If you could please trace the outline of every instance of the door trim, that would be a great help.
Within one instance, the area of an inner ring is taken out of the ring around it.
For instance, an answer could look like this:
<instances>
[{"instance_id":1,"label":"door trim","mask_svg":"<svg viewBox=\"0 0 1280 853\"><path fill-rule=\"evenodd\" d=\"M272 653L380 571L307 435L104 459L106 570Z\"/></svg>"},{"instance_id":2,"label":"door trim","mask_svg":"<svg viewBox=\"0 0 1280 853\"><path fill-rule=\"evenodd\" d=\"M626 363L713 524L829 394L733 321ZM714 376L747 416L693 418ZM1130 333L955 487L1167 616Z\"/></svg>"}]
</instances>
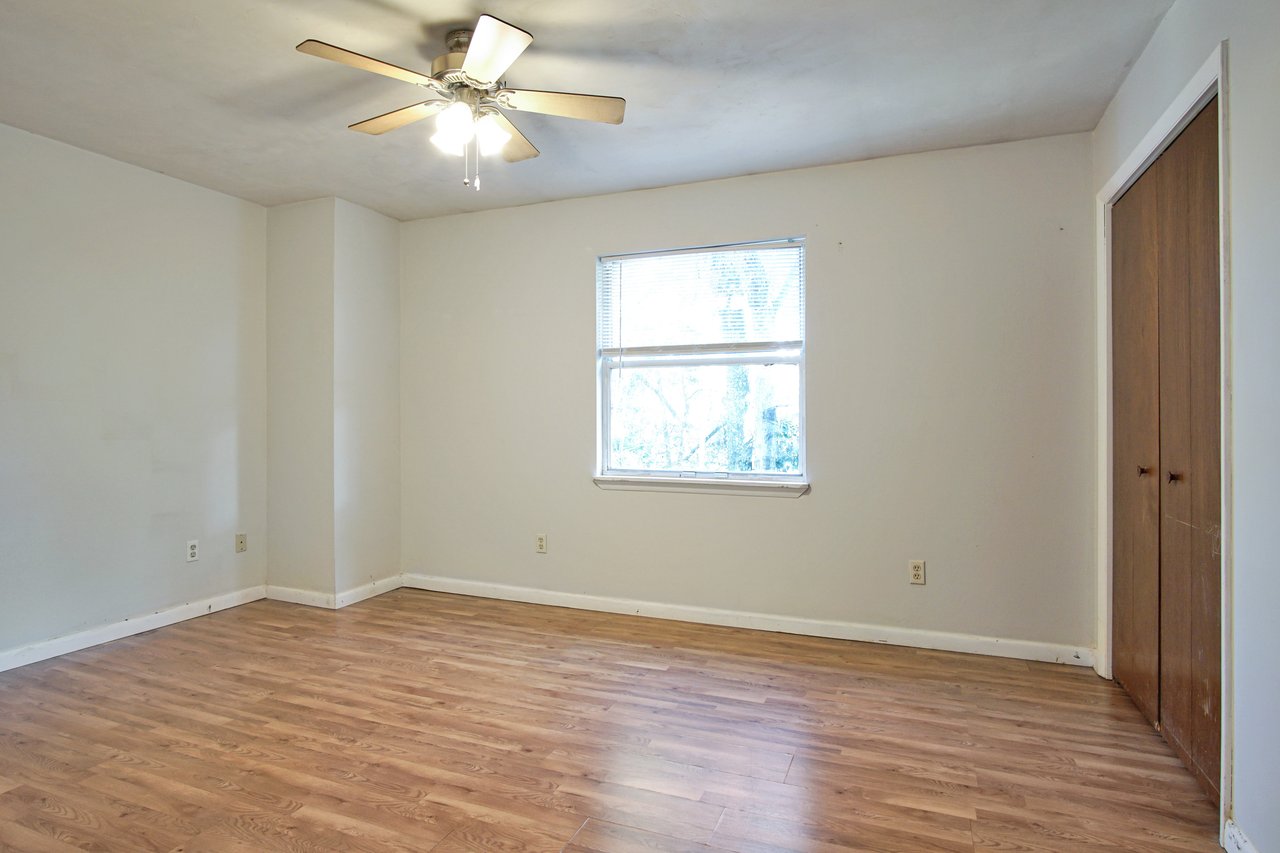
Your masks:
<instances>
[{"instance_id":1,"label":"door trim","mask_svg":"<svg viewBox=\"0 0 1280 853\"><path fill-rule=\"evenodd\" d=\"M1221 722L1220 840L1227 820L1232 814L1233 742L1233 545L1232 478L1233 462L1232 425L1231 306L1228 142L1227 43L1220 43L1096 196L1096 291L1097 483L1097 613L1095 670L1104 678L1112 679L1112 523L1113 501L1112 467L1113 449L1112 411L1111 224L1112 206L1216 94L1218 101L1220 308L1220 333L1222 566L1221 662L1222 670Z\"/></svg>"}]
</instances>

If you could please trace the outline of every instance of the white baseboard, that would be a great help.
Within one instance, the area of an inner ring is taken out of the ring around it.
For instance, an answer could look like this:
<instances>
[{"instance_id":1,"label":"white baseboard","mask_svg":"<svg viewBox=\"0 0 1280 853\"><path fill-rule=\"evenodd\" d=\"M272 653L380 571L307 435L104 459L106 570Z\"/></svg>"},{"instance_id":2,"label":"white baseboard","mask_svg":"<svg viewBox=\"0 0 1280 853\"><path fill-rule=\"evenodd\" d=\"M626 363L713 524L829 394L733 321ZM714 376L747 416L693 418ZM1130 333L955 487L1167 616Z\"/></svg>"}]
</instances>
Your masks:
<instances>
[{"instance_id":1,"label":"white baseboard","mask_svg":"<svg viewBox=\"0 0 1280 853\"><path fill-rule=\"evenodd\" d=\"M266 586L266 599L336 610L395 589L402 587L402 575L389 576L342 592L332 594L318 591L270 585Z\"/></svg>"},{"instance_id":2,"label":"white baseboard","mask_svg":"<svg viewBox=\"0 0 1280 853\"><path fill-rule=\"evenodd\" d=\"M304 605L329 609L336 609L335 594L287 587L267 585L265 597L271 600Z\"/></svg>"},{"instance_id":3,"label":"white baseboard","mask_svg":"<svg viewBox=\"0 0 1280 853\"><path fill-rule=\"evenodd\" d=\"M159 611L55 639L0 652L0 672L263 598L329 609L337 609L403 587L620 614L630 614L681 621L886 644L1088 666L1095 664L1092 649L1020 640L728 610L553 591L484 582L411 574L383 578L337 594L277 586L257 586ZM1238 833L1242 846L1228 849L1254 853L1245 835L1231 822L1226 831Z\"/></svg>"},{"instance_id":4,"label":"white baseboard","mask_svg":"<svg viewBox=\"0 0 1280 853\"><path fill-rule=\"evenodd\" d=\"M371 582L337 594L335 598L336 608L341 608L399 588L403 585L403 576L398 574L393 576L376 580Z\"/></svg>"},{"instance_id":5,"label":"white baseboard","mask_svg":"<svg viewBox=\"0 0 1280 853\"><path fill-rule=\"evenodd\" d=\"M1087 666L1094 666L1094 651L1088 648L1001 638L747 612L552 591L507 585L405 573L402 586L419 589L612 613L629 614L682 621L885 644Z\"/></svg>"},{"instance_id":6,"label":"white baseboard","mask_svg":"<svg viewBox=\"0 0 1280 853\"><path fill-rule=\"evenodd\" d=\"M225 594L183 604L42 642L7 650L0 650L0 672L62 655L250 602L266 597L266 587L253 586Z\"/></svg>"},{"instance_id":7,"label":"white baseboard","mask_svg":"<svg viewBox=\"0 0 1280 853\"><path fill-rule=\"evenodd\" d=\"M1228 818L1224 834L1224 849L1231 853L1259 853L1258 850L1235 821Z\"/></svg>"}]
</instances>

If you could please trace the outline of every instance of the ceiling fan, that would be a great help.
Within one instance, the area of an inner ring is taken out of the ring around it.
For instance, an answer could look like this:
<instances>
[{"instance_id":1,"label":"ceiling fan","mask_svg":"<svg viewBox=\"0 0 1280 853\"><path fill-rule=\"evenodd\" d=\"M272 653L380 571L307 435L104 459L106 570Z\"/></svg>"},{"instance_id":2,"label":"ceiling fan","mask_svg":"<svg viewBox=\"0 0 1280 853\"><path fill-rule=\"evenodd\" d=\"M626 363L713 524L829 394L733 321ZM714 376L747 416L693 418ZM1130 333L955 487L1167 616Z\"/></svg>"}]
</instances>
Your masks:
<instances>
[{"instance_id":1,"label":"ceiling fan","mask_svg":"<svg viewBox=\"0 0 1280 853\"><path fill-rule=\"evenodd\" d=\"M306 40L295 48L301 52L417 85L430 91L432 98L350 125L350 129L376 135L437 115L433 143L444 152L457 156L501 153L506 161L515 162L539 156L539 151L511 122L501 110L521 111L615 124L622 123L626 100L618 97L506 88L502 76L534 39L528 32L489 15L482 15L473 30L453 30L446 37L446 52L434 58L429 76L316 40Z\"/></svg>"}]
</instances>

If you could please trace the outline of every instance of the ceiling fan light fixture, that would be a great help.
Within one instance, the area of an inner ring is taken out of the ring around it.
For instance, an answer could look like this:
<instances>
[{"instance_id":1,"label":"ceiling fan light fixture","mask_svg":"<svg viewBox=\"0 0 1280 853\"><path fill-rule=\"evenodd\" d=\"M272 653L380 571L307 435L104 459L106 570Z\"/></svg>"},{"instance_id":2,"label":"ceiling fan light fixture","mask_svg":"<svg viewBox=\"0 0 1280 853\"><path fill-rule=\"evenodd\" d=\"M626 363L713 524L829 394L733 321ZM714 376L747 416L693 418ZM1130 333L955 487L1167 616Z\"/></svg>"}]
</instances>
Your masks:
<instances>
[{"instance_id":1,"label":"ceiling fan light fixture","mask_svg":"<svg viewBox=\"0 0 1280 853\"><path fill-rule=\"evenodd\" d=\"M439 150L446 155L461 157L464 153L465 143L449 137L441 132L437 132L430 137L430 142Z\"/></svg>"},{"instance_id":2,"label":"ceiling fan light fixture","mask_svg":"<svg viewBox=\"0 0 1280 853\"><path fill-rule=\"evenodd\" d=\"M500 153L513 135L503 128L496 117L491 113L485 113L475 122L474 129L481 155L491 155Z\"/></svg>"},{"instance_id":3,"label":"ceiling fan light fixture","mask_svg":"<svg viewBox=\"0 0 1280 853\"><path fill-rule=\"evenodd\" d=\"M459 101L440 112L436 120L437 131L431 138L431 142L442 151L453 156L462 156L466 146L476 134L476 122L470 105Z\"/></svg>"}]
</instances>

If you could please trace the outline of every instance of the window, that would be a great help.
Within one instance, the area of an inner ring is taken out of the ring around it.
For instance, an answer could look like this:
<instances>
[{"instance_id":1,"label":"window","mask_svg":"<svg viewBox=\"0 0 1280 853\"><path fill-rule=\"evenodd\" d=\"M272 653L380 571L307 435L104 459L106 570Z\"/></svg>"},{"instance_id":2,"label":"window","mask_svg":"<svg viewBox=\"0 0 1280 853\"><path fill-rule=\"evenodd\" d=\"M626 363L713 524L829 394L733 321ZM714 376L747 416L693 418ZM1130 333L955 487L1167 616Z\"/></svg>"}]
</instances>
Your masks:
<instances>
[{"instance_id":1,"label":"window","mask_svg":"<svg viewBox=\"0 0 1280 853\"><path fill-rule=\"evenodd\" d=\"M804 415L804 242L799 239L603 257L597 267L597 328L599 380L599 484L625 487L737 488L750 492L800 494L806 489Z\"/></svg>"}]
</instances>

